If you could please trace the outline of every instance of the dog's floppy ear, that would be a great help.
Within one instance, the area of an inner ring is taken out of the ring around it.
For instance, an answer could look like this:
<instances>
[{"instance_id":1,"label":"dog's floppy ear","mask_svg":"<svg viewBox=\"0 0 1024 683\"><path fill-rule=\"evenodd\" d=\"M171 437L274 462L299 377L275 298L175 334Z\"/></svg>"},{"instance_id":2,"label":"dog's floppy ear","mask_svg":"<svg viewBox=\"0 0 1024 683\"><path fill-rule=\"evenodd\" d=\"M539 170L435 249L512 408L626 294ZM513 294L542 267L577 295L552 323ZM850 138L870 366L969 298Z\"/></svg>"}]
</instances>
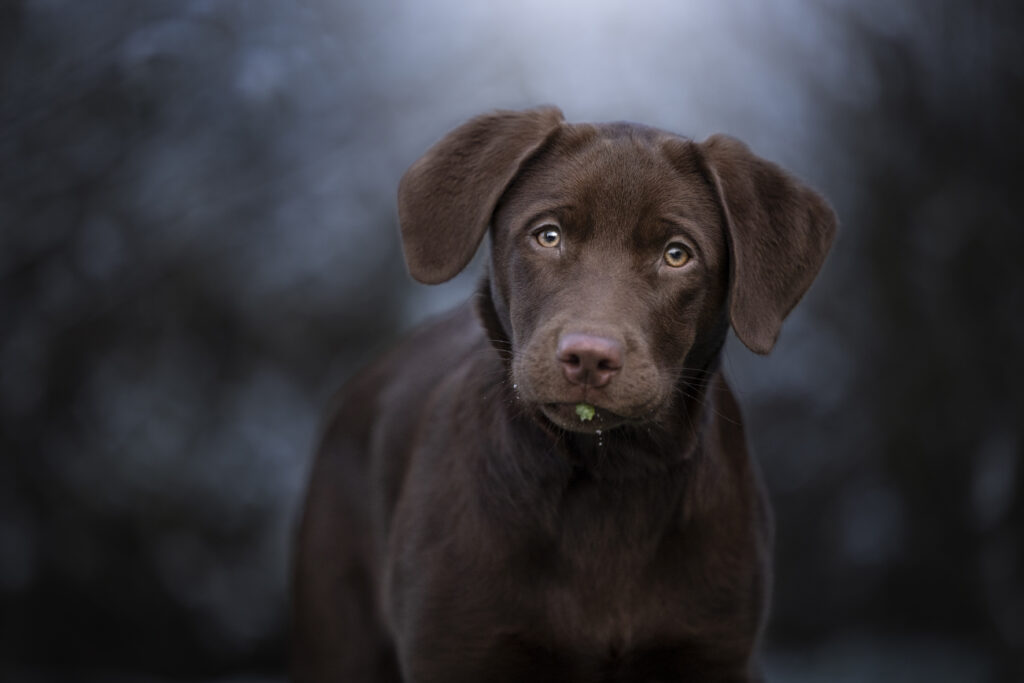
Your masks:
<instances>
[{"instance_id":1,"label":"dog's floppy ear","mask_svg":"<svg viewBox=\"0 0 1024 683\"><path fill-rule=\"evenodd\" d=\"M836 217L829 205L821 196L776 165L756 156L740 141L724 135L715 135L699 145L725 217L731 260L729 311L732 326L739 339L754 352L765 355L773 348L783 320L806 292L821 267L836 232Z\"/></svg>"},{"instance_id":2,"label":"dog's floppy ear","mask_svg":"<svg viewBox=\"0 0 1024 683\"><path fill-rule=\"evenodd\" d=\"M449 133L408 169L399 184L398 207L404 253L410 273L416 280L428 284L437 284L452 278L468 264L483 237L497 202L522 165L560 125L563 115L557 108L548 107L518 112L503 111L476 117Z\"/></svg>"}]
</instances>

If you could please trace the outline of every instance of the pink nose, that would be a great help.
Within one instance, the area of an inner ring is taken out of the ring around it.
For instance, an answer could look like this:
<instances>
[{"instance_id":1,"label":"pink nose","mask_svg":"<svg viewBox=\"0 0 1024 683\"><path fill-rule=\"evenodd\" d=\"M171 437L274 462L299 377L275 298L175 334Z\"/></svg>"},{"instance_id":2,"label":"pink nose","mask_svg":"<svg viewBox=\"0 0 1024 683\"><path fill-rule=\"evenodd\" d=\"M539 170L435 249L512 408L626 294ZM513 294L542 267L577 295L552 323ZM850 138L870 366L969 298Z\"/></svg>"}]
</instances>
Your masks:
<instances>
[{"instance_id":1,"label":"pink nose","mask_svg":"<svg viewBox=\"0 0 1024 683\"><path fill-rule=\"evenodd\" d=\"M566 377L572 383L598 388L607 385L622 366L622 345L614 340L594 335L575 333L562 335L559 341L556 356L562 367Z\"/></svg>"}]
</instances>

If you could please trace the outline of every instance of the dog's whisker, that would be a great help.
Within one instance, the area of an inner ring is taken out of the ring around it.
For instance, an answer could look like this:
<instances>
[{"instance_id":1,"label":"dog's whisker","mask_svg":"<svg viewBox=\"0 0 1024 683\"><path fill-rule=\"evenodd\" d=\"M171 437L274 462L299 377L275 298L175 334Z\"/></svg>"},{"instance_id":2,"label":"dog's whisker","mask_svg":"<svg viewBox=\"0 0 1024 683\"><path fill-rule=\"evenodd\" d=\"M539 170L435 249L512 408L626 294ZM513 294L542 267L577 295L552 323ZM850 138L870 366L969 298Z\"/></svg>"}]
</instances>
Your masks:
<instances>
[{"instance_id":1,"label":"dog's whisker","mask_svg":"<svg viewBox=\"0 0 1024 683\"><path fill-rule=\"evenodd\" d=\"M699 394L690 390L683 385L677 385L676 389L680 394L697 402L702 409L710 410L713 415L729 423L741 427L741 423L721 412L710 403L706 391Z\"/></svg>"}]
</instances>

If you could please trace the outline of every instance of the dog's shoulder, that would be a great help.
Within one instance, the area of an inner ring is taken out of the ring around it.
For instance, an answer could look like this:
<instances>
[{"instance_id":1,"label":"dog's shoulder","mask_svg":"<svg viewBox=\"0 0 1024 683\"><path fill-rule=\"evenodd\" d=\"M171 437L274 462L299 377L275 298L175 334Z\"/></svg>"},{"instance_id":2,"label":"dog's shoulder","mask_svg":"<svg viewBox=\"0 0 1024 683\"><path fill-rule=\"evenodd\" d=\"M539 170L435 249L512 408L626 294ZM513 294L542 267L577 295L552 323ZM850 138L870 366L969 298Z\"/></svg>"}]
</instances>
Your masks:
<instances>
[{"instance_id":1,"label":"dog's shoulder","mask_svg":"<svg viewBox=\"0 0 1024 683\"><path fill-rule=\"evenodd\" d=\"M322 442L341 439L352 440L364 446L368 445L374 431L390 425L400 432L404 426L416 423L415 416L422 407L424 400L443 379L457 371L460 365L488 350L485 334L472 305L467 302L418 326L389 350L351 378L333 397L322 432Z\"/></svg>"}]
</instances>

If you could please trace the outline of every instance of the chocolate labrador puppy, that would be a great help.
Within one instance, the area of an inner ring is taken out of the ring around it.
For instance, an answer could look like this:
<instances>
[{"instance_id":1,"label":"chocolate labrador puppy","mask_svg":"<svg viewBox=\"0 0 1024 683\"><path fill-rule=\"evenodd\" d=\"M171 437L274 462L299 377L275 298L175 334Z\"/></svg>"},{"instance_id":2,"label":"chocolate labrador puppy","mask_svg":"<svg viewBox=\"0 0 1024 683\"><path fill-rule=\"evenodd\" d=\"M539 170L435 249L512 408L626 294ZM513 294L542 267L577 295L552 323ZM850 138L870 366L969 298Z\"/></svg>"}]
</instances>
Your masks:
<instances>
[{"instance_id":1,"label":"chocolate labrador puppy","mask_svg":"<svg viewBox=\"0 0 1024 683\"><path fill-rule=\"evenodd\" d=\"M481 115L448 134L408 170L399 187L398 206L406 262L413 277L424 283L443 283L466 266L489 228L491 261L472 302L423 327L351 382L331 411L311 478L295 565L295 675L298 680L439 682L748 681L759 679L756 655L770 594L772 521L755 465L748 455L739 408L720 371L720 354L730 325L742 343L761 355L772 350L783 320L814 280L836 232L834 213L819 195L733 138L716 135L701 143L635 124L566 124L557 109Z\"/></svg>"}]
</instances>

